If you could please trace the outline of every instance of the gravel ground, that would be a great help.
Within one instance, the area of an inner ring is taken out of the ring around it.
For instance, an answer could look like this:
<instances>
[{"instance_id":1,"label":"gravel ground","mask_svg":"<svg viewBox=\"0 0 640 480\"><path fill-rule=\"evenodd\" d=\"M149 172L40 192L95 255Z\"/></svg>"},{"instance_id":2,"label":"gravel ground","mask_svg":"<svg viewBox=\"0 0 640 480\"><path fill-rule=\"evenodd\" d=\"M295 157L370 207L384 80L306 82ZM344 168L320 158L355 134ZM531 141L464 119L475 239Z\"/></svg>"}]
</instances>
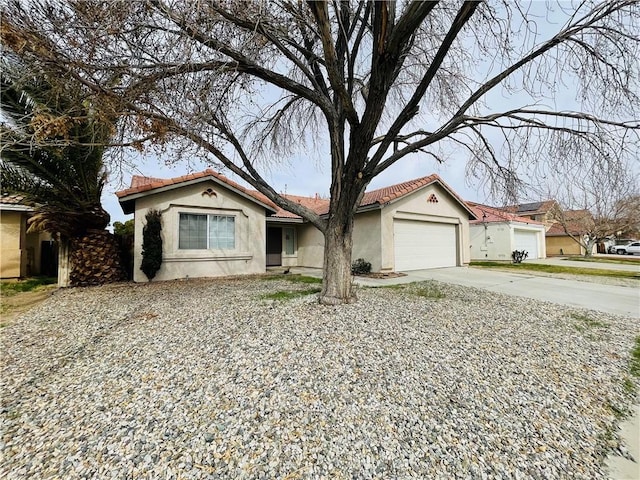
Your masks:
<instances>
[{"instance_id":1,"label":"gravel ground","mask_svg":"<svg viewBox=\"0 0 640 480\"><path fill-rule=\"evenodd\" d=\"M637 320L594 312L564 309L555 305L444 284L424 283L399 288L359 290L359 303L340 307L319 307L312 295L277 301L261 298L266 293L311 287L279 279L184 281L62 290L2 330L0 478L115 478L156 479L275 478L606 478L602 459L617 444L613 428L634 399L624 387L634 337L640 334Z\"/></svg>"}]
</instances>

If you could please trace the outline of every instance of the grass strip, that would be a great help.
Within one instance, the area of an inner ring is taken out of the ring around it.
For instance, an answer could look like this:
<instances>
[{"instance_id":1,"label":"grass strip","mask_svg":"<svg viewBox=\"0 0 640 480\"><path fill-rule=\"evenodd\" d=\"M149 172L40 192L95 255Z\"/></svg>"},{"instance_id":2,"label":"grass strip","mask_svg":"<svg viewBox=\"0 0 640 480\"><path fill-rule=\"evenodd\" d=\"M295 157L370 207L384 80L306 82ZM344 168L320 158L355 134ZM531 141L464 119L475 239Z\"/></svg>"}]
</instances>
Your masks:
<instances>
[{"instance_id":1,"label":"grass strip","mask_svg":"<svg viewBox=\"0 0 640 480\"><path fill-rule=\"evenodd\" d=\"M318 293L322 290L319 288L309 288L311 289L292 291L279 291L267 294L261 296L262 299L271 300L289 300L295 298Z\"/></svg>"},{"instance_id":2,"label":"grass strip","mask_svg":"<svg viewBox=\"0 0 640 480\"><path fill-rule=\"evenodd\" d=\"M486 261L477 261L469 263L471 267L496 268L518 271L534 271L548 273L560 273L578 275L585 275L600 276L618 278L630 278L640 280L640 274L636 272L602 269L585 268L542 264L526 263L517 264Z\"/></svg>"},{"instance_id":3,"label":"grass strip","mask_svg":"<svg viewBox=\"0 0 640 480\"><path fill-rule=\"evenodd\" d=\"M636 264L640 265L640 258L631 256L628 257L622 256L619 258L587 257L580 256L578 257L571 257L563 258L562 260L577 262L600 263L632 265Z\"/></svg>"},{"instance_id":4,"label":"grass strip","mask_svg":"<svg viewBox=\"0 0 640 480\"><path fill-rule=\"evenodd\" d=\"M288 281L292 283L313 284L322 284L322 279L320 278L295 274L282 274L280 275L270 275L264 278L269 281L278 280L284 280Z\"/></svg>"},{"instance_id":5,"label":"grass strip","mask_svg":"<svg viewBox=\"0 0 640 480\"><path fill-rule=\"evenodd\" d=\"M44 285L49 285L57 283L57 278L53 277L34 277L23 280L13 281L6 281L0 282L0 294L4 296L11 296L17 294L17 293L33 291Z\"/></svg>"}]
</instances>

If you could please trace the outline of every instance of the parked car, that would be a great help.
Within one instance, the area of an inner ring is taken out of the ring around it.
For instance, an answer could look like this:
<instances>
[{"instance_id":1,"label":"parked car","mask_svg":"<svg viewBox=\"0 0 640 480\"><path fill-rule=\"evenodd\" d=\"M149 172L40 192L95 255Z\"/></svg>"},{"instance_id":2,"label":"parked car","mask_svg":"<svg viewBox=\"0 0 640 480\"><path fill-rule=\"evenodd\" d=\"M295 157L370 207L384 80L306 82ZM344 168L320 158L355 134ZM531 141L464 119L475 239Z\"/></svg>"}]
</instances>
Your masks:
<instances>
[{"instance_id":1,"label":"parked car","mask_svg":"<svg viewBox=\"0 0 640 480\"><path fill-rule=\"evenodd\" d=\"M631 255L636 254L640 254L640 242L632 242L626 245L619 245L615 246L615 253L620 254L626 254Z\"/></svg>"}]
</instances>

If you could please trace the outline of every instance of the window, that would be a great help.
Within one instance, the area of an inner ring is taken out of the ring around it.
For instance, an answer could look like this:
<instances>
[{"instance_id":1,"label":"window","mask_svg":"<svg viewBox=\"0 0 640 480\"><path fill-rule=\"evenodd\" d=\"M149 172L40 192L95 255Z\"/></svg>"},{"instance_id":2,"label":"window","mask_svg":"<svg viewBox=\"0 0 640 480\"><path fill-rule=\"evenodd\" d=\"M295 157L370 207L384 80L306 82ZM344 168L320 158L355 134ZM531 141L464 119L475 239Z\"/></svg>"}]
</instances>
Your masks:
<instances>
[{"instance_id":1,"label":"window","mask_svg":"<svg viewBox=\"0 0 640 480\"><path fill-rule=\"evenodd\" d=\"M284 238L284 251L285 255L294 255L295 251L295 230L292 228L283 228Z\"/></svg>"},{"instance_id":2,"label":"window","mask_svg":"<svg viewBox=\"0 0 640 480\"><path fill-rule=\"evenodd\" d=\"M229 250L235 248L235 216L217 215L192 214L180 213L179 228L179 249L220 249Z\"/></svg>"}]
</instances>

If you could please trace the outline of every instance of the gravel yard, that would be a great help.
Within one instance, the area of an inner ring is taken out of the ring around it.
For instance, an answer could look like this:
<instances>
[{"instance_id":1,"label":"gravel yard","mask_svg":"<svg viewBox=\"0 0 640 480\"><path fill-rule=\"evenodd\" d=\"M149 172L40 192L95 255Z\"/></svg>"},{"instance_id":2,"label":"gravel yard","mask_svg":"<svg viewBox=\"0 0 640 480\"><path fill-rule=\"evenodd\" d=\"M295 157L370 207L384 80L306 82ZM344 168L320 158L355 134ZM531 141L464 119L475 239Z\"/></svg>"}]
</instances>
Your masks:
<instances>
[{"instance_id":1,"label":"gravel yard","mask_svg":"<svg viewBox=\"0 0 640 480\"><path fill-rule=\"evenodd\" d=\"M606 478L602 459L616 443L614 427L633 400L627 380L629 353L640 330L636 320L442 284L426 283L387 289L359 289L359 303L340 307L319 307L311 294L287 300L268 300L262 295L284 290L306 290L315 285L255 279L197 280L63 290L0 330L2 353L1 376L2 414L0 478L129 478L142 479L287 478Z\"/></svg>"}]
</instances>

